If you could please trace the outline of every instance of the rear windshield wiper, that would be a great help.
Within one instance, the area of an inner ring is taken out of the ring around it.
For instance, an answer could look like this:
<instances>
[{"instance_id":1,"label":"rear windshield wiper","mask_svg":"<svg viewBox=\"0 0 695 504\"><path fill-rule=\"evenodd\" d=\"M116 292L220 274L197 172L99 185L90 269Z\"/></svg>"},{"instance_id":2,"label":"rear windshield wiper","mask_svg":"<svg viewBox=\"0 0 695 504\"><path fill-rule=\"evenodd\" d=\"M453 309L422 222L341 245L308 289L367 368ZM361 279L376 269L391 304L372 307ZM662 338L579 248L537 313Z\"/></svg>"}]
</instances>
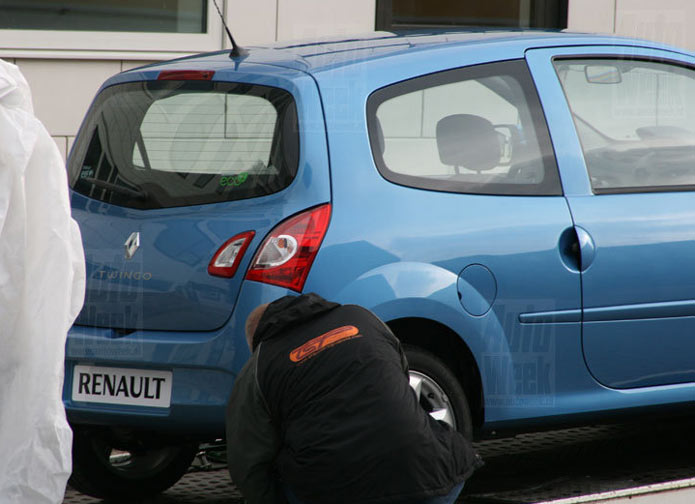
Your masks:
<instances>
[{"instance_id":1,"label":"rear windshield wiper","mask_svg":"<svg viewBox=\"0 0 695 504\"><path fill-rule=\"evenodd\" d=\"M121 194L136 199L147 199L148 195L145 191L131 189L127 187L120 185L89 177L86 177L81 180L90 183L97 187Z\"/></svg>"}]
</instances>

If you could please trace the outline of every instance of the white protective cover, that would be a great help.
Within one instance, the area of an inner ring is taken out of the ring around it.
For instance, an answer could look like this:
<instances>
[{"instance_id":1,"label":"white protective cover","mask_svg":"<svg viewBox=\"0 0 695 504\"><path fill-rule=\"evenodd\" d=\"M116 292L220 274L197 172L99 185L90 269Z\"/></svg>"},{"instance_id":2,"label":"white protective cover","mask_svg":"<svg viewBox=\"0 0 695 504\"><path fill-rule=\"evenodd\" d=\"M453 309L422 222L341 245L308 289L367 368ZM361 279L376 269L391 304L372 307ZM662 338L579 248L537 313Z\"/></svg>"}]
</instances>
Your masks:
<instances>
[{"instance_id":1,"label":"white protective cover","mask_svg":"<svg viewBox=\"0 0 695 504\"><path fill-rule=\"evenodd\" d=\"M83 304L85 275L83 250L78 226L71 217L65 166L55 143L33 112L29 87L17 67L0 60L0 504L62 503L66 483L71 471L71 451L72 435L61 400L64 368L64 349L67 332Z\"/></svg>"}]
</instances>

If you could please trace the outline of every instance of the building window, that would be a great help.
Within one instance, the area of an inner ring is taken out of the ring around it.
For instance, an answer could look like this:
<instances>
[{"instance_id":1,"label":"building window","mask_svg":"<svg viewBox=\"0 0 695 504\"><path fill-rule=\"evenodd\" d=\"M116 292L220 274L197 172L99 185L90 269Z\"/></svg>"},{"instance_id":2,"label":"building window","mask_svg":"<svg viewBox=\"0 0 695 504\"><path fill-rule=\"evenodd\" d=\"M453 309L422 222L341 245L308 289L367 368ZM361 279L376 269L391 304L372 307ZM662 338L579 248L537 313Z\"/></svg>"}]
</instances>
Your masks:
<instances>
[{"instance_id":1,"label":"building window","mask_svg":"<svg viewBox=\"0 0 695 504\"><path fill-rule=\"evenodd\" d=\"M126 0L101 0L97 2L90 0L72 0L60 3L49 0L11 0L3 2L0 19L0 29L45 30L58 30L138 32L191 33L206 33L206 0L141 0L137 3Z\"/></svg>"},{"instance_id":2,"label":"building window","mask_svg":"<svg viewBox=\"0 0 695 504\"><path fill-rule=\"evenodd\" d=\"M70 58L130 59L157 60L222 49L222 24L212 1L207 0L72 0L65 2L55 0L0 0L0 58L52 58L70 53ZM225 4L224 0L218 0L223 9Z\"/></svg>"},{"instance_id":3,"label":"building window","mask_svg":"<svg viewBox=\"0 0 695 504\"><path fill-rule=\"evenodd\" d=\"M567 28L567 8L568 0L489 0L485 2L464 2L453 0L430 0L426 1L410 0L377 0L376 30L389 30L424 28L442 28L458 26L488 26L518 28Z\"/></svg>"},{"instance_id":4,"label":"building window","mask_svg":"<svg viewBox=\"0 0 695 504\"><path fill-rule=\"evenodd\" d=\"M51 57L69 50L75 58L111 58L132 57L138 59L158 59L220 49L222 45L222 25L212 0L71 0L64 2L53 0L0 0L0 57ZM218 0L223 7L225 0Z\"/></svg>"}]
</instances>

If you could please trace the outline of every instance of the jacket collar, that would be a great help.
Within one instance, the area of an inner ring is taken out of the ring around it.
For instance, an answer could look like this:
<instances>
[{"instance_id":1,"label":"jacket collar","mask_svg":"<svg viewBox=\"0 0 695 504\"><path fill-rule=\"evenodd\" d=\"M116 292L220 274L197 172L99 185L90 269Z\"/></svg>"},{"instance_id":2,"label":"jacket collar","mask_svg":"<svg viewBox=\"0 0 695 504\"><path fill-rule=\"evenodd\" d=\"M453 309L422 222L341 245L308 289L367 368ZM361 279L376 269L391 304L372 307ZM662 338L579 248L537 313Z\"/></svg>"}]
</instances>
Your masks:
<instances>
[{"instance_id":1,"label":"jacket collar","mask_svg":"<svg viewBox=\"0 0 695 504\"><path fill-rule=\"evenodd\" d=\"M271 303L266 310L260 320L253 339L253 351L263 341L273 338L285 332L288 327L293 327L341 305L326 300L314 293L308 293L297 296L287 295Z\"/></svg>"}]
</instances>

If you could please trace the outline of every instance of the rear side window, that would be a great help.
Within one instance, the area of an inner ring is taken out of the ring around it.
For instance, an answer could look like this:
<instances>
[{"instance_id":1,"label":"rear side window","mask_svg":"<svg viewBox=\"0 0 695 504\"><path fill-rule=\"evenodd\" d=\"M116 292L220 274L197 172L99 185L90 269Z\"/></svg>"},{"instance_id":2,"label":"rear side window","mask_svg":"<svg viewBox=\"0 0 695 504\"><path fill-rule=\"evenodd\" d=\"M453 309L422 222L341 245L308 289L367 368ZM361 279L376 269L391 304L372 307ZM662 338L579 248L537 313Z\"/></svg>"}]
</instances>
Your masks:
<instances>
[{"instance_id":1,"label":"rear side window","mask_svg":"<svg viewBox=\"0 0 695 504\"><path fill-rule=\"evenodd\" d=\"M284 90L257 85L211 82L149 81L117 85L106 89L97 98L79 135L69 165L71 187L76 191L97 200L131 208L148 209L215 203L267 195L285 188L293 179L298 167L299 145L296 108L292 96Z\"/></svg>"},{"instance_id":2,"label":"rear side window","mask_svg":"<svg viewBox=\"0 0 695 504\"><path fill-rule=\"evenodd\" d=\"M428 75L380 89L371 95L368 102L368 124L373 155L378 169L386 179L399 184L426 189L468 193L512 195L560 195L561 188L553 153L540 103L526 65L523 61L509 61L464 68Z\"/></svg>"},{"instance_id":3,"label":"rear side window","mask_svg":"<svg viewBox=\"0 0 695 504\"><path fill-rule=\"evenodd\" d=\"M665 62L630 60L611 58L555 60L554 64L568 101L582 146L594 194L680 190L695 190L695 73L693 69Z\"/></svg>"}]
</instances>

